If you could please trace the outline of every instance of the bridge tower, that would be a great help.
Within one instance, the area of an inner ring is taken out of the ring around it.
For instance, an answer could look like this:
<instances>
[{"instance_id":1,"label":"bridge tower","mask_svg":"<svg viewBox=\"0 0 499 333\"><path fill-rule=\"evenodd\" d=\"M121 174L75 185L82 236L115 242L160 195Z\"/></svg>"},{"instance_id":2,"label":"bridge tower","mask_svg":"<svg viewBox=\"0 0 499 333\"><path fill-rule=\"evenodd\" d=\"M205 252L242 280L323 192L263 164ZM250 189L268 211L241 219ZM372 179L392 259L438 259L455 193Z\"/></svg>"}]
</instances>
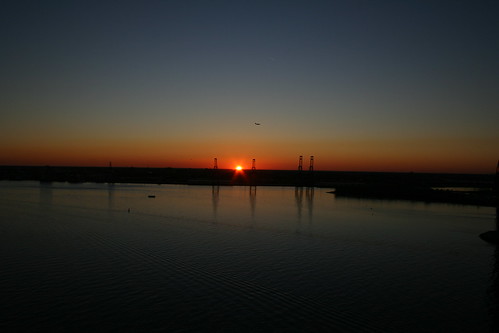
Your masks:
<instances>
[{"instance_id":1,"label":"bridge tower","mask_svg":"<svg viewBox=\"0 0 499 333\"><path fill-rule=\"evenodd\" d=\"M313 171L314 167L314 156L310 156L310 162L309 171Z\"/></svg>"},{"instance_id":2,"label":"bridge tower","mask_svg":"<svg viewBox=\"0 0 499 333\"><path fill-rule=\"evenodd\" d=\"M303 156L300 155L299 158L298 171L302 171L303 167Z\"/></svg>"},{"instance_id":3,"label":"bridge tower","mask_svg":"<svg viewBox=\"0 0 499 333\"><path fill-rule=\"evenodd\" d=\"M216 169L214 170L218 169L217 158L214 158L214 165L213 169Z\"/></svg>"},{"instance_id":4,"label":"bridge tower","mask_svg":"<svg viewBox=\"0 0 499 333\"><path fill-rule=\"evenodd\" d=\"M252 166L251 170L255 170L256 168L255 163L255 159L252 159Z\"/></svg>"}]
</instances>

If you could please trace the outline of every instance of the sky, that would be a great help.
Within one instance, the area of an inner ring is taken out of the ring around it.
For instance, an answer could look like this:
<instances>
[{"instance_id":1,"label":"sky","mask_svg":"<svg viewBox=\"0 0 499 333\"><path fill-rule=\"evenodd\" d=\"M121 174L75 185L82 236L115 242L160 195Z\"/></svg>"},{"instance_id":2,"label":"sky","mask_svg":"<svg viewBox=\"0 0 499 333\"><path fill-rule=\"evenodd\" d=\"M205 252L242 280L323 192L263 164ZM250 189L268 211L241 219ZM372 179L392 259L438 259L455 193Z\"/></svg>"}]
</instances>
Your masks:
<instances>
[{"instance_id":1,"label":"sky","mask_svg":"<svg viewBox=\"0 0 499 333\"><path fill-rule=\"evenodd\" d=\"M316 170L474 173L494 173L499 154L499 0L436 0L254 1L166 1L13 1L7 0L0 3L0 165L108 166L166 167L211 168L216 157L219 168L250 167L254 157L257 169L297 169L299 155L304 156L304 168L308 168L308 157L314 155Z\"/></svg>"}]
</instances>

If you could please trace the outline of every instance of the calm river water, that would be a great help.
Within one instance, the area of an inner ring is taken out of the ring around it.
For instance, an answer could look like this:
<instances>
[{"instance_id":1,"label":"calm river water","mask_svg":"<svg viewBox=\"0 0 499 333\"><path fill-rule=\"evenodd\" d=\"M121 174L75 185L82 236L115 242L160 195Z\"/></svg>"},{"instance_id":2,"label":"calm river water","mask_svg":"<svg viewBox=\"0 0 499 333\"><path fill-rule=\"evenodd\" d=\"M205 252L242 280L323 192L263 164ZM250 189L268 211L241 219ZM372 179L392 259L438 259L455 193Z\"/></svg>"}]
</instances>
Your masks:
<instances>
[{"instance_id":1,"label":"calm river water","mask_svg":"<svg viewBox=\"0 0 499 333\"><path fill-rule=\"evenodd\" d=\"M478 238L479 233L496 229L496 210L492 208L441 204L338 198L324 189L281 187L228 187L116 184L77 184L0 181L0 331L142 331L193 332L201 331L248 332L272 331L277 332L490 332L497 328L499 321L499 250Z\"/></svg>"}]
</instances>

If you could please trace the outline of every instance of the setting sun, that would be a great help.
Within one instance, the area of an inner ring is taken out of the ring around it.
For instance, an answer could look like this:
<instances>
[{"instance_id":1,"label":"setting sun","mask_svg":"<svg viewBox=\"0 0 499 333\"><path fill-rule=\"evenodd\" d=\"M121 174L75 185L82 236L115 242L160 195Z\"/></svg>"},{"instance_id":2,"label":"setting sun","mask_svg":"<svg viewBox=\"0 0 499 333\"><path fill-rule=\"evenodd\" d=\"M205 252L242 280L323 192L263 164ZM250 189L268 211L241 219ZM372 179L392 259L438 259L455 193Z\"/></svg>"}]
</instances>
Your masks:
<instances>
[{"instance_id":1,"label":"setting sun","mask_svg":"<svg viewBox=\"0 0 499 333\"><path fill-rule=\"evenodd\" d=\"M235 170L240 171L243 169L242 166L239 165L235 167Z\"/></svg>"}]
</instances>

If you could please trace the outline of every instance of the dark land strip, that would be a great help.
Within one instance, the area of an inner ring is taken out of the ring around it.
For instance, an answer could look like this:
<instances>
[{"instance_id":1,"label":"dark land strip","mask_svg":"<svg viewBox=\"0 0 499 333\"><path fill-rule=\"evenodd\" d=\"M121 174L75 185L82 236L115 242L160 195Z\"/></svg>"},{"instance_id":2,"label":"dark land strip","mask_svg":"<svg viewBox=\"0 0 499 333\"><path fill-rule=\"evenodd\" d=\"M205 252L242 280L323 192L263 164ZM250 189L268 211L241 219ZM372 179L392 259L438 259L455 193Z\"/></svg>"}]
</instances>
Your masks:
<instances>
[{"instance_id":1,"label":"dark land strip","mask_svg":"<svg viewBox=\"0 0 499 333\"><path fill-rule=\"evenodd\" d=\"M273 170L251 170L237 171L230 169L159 168L113 167L70 167L48 166L0 166L0 180L31 180L45 182L59 182L82 183L86 182L105 183L183 184L196 185L293 186L321 187L333 189L336 196L419 201L428 202L440 202L497 207L499 202L498 191L498 176L494 174L454 174L420 173L364 172ZM458 192L449 188L461 188Z\"/></svg>"}]
</instances>

